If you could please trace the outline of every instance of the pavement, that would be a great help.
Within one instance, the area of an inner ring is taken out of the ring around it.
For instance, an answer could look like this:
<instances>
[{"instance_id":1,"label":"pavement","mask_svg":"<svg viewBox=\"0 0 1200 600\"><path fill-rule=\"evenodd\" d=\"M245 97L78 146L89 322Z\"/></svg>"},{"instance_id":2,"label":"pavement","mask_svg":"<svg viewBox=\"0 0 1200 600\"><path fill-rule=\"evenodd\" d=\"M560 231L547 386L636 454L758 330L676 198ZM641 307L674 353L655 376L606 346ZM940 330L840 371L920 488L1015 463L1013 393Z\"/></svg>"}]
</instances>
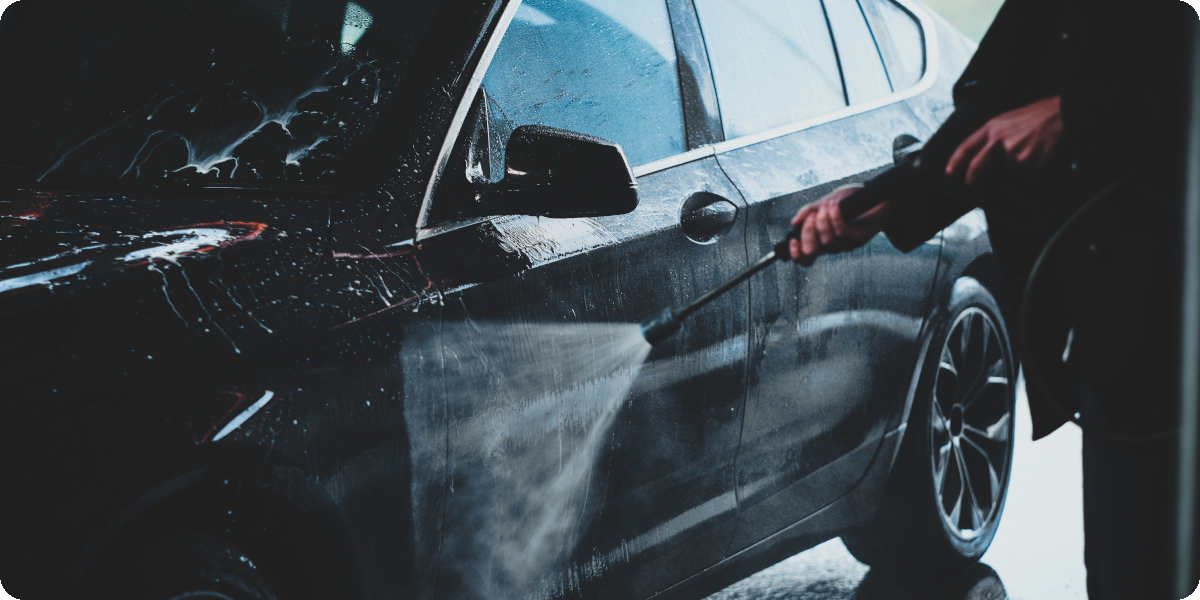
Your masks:
<instances>
[{"instance_id":1,"label":"pavement","mask_svg":"<svg viewBox=\"0 0 1200 600\"><path fill-rule=\"evenodd\" d=\"M1030 438L1031 424L1022 381L1017 413L1013 472L1005 512L998 532L981 565L963 574L960 581L902 583L874 574L850 555L838 538L782 561L711 596L707 600L893 600L897 599L946 600L1080 600L1087 598L1083 551L1081 433L1076 426L1068 424L1050 436L1035 443ZM1188 599L1200 600L1200 593Z\"/></svg>"}]
</instances>

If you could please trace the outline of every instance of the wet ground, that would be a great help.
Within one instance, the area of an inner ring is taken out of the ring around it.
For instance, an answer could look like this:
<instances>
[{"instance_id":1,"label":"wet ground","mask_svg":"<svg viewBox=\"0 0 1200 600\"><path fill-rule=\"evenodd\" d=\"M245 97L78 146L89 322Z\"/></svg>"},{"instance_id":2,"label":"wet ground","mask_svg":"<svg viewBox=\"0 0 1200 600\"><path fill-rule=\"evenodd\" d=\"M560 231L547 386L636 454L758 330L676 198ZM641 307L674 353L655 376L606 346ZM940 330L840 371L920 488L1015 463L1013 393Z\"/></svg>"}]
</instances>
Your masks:
<instances>
[{"instance_id":1,"label":"wet ground","mask_svg":"<svg viewBox=\"0 0 1200 600\"><path fill-rule=\"evenodd\" d=\"M1019 398L1013 476L1003 521L994 542L978 568L963 574L957 581L904 582L872 572L868 567L856 561L836 539L774 565L711 596L707 600L1004 600L1081 600L1087 598L1083 560L1083 537L1080 458L1081 438L1079 429L1070 424L1037 443L1031 442L1029 413L1023 396Z\"/></svg>"}]
</instances>

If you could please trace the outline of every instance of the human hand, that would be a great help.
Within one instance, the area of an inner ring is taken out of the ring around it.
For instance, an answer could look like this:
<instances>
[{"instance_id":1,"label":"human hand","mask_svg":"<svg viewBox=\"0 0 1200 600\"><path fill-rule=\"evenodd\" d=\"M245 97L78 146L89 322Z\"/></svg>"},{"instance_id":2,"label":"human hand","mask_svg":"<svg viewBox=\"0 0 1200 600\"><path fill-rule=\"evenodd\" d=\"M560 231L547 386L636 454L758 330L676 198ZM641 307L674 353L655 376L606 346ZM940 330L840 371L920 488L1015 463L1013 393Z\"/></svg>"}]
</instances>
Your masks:
<instances>
[{"instance_id":1,"label":"human hand","mask_svg":"<svg viewBox=\"0 0 1200 600\"><path fill-rule=\"evenodd\" d=\"M965 180L966 185L971 186L994 175L1006 167L1014 167L1018 169L1037 168L1045 165L1053 154L1061 137L1063 126L1061 111L1061 98L1056 95L994 117L960 144L947 163L946 174L952 178Z\"/></svg>"},{"instance_id":2,"label":"human hand","mask_svg":"<svg viewBox=\"0 0 1200 600\"><path fill-rule=\"evenodd\" d=\"M800 209L790 223L796 232L788 245L791 260L804 265L811 265L819 255L849 251L862 246L881 230L886 222L889 204L885 201L847 224L842 216L839 202L863 188L860 184L840 187L819 200Z\"/></svg>"}]
</instances>

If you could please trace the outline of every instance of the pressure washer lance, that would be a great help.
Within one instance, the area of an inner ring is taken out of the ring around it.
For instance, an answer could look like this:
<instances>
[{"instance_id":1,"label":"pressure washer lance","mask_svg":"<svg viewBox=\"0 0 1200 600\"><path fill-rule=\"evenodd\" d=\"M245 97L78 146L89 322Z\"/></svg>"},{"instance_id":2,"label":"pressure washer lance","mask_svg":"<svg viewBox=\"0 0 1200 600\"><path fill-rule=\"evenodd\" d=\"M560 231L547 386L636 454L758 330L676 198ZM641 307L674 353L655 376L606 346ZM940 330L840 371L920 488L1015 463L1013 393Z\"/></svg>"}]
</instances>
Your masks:
<instances>
[{"instance_id":1,"label":"pressure washer lance","mask_svg":"<svg viewBox=\"0 0 1200 600\"><path fill-rule=\"evenodd\" d=\"M653 346L673 335L681 328L683 321L704 306L764 269L778 260L787 260L790 256L788 245L790 240L800 235L798 230L793 229L783 240L776 244L772 250L747 269L715 289L708 292L691 303L681 307L668 307L655 318L643 324L641 329L645 340ZM844 220L848 222L857 218L882 201L865 188L841 200L839 206Z\"/></svg>"}]
</instances>

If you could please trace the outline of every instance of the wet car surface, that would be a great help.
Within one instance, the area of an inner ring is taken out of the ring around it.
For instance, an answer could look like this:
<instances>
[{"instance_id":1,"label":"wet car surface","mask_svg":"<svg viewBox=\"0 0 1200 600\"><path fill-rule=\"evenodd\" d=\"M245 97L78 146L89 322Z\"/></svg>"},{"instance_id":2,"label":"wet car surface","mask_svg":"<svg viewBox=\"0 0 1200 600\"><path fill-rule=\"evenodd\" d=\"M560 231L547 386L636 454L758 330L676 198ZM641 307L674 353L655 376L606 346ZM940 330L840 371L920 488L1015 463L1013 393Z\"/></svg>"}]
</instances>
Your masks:
<instances>
[{"instance_id":1,"label":"wet car surface","mask_svg":"<svg viewBox=\"0 0 1200 600\"><path fill-rule=\"evenodd\" d=\"M924 504L929 540L947 561L973 561L986 547L1002 512L1011 450L1012 353L988 286L994 278L983 219L974 212L909 254L884 239L805 269L781 264L697 313L679 334L651 348L638 323L716 286L772 247L799 206L888 166L950 111L949 90L971 47L947 25L909 2L766 4L768 15L718 2L512 2L420 3L301 1L221 5L130 1L103 8L74 2L22 5L4 18L6 50L45 46L45 60L4 64L35 93L4 96L14 135L4 146L0 231L0 320L11 335L0 356L6 382L2 467L21 494L4 499L14 540L0 555L0 576L25 598L78 586L247 597L634 597L699 595L835 536L857 531L864 557L886 532L875 526L896 492L946 490ZM57 11L66 18L49 43L30 25ZM194 563L209 565L216 577L196 577Z\"/></svg>"},{"instance_id":2,"label":"wet car surface","mask_svg":"<svg viewBox=\"0 0 1200 600\"><path fill-rule=\"evenodd\" d=\"M925 577L908 577L872 569L856 561L837 539L798 554L713 594L708 600L772 599L777 600L859 600L878 599L969 600L1047 600L1051 599L1082 600L1086 598L1086 574L1083 563L1083 535L1080 462L1081 432L1073 427L1064 428L1035 443L1031 441L1028 411L1023 394L1018 400L1017 437L1014 472L1003 525L981 564L941 581Z\"/></svg>"}]
</instances>

